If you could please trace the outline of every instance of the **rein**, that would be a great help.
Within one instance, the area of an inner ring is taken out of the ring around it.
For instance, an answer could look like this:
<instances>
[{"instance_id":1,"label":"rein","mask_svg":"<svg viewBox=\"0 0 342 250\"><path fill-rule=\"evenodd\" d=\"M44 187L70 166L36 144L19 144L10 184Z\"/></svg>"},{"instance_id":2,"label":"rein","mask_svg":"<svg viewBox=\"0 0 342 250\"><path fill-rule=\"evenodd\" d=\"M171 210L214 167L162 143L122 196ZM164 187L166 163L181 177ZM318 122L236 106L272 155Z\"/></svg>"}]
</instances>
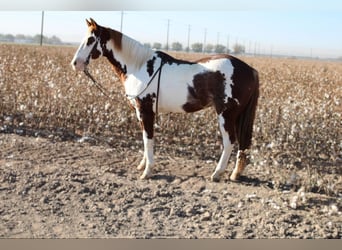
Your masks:
<instances>
[{"instance_id":1,"label":"rein","mask_svg":"<svg viewBox=\"0 0 342 250\"><path fill-rule=\"evenodd\" d=\"M99 83L98 83L90 73L86 67L83 72L84 72L86 76L90 78L94 84L95 87L99 90L100 90L101 93L110 99L112 99L106 92L105 88Z\"/></svg>"}]
</instances>

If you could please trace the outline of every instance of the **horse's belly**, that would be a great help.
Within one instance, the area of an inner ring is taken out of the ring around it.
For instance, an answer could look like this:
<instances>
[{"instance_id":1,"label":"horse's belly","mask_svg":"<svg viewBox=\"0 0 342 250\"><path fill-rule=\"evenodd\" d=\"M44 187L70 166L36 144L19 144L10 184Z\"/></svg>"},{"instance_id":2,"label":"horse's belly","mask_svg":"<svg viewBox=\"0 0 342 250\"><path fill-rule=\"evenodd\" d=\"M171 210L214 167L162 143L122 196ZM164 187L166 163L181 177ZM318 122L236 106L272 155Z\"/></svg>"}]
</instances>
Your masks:
<instances>
[{"instance_id":1,"label":"horse's belly","mask_svg":"<svg viewBox=\"0 0 342 250\"><path fill-rule=\"evenodd\" d=\"M177 86L177 88L174 84L173 86L174 87L170 88L165 87L162 92L161 92L159 97L158 112L167 113L171 112L184 113L183 105L187 102L187 90L186 86Z\"/></svg>"}]
</instances>

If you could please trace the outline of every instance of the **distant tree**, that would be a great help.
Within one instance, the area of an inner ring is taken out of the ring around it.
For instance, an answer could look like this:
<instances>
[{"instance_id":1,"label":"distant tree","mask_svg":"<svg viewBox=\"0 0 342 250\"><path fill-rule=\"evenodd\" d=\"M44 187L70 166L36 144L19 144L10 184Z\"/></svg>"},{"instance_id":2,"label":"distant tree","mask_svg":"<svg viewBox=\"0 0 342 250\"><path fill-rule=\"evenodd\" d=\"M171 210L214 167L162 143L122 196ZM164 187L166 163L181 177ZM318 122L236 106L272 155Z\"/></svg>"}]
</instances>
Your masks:
<instances>
[{"instance_id":1,"label":"distant tree","mask_svg":"<svg viewBox=\"0 0 342 250\"><path fill-rule=\"evenodd\" d=\"M10 42L14 42L15 38L14 36L10 34L5 34L7 35L0 34L0 39L1 41Z\"/></svg>"},{"instance_id":2,"label":"distant tree","mask_svg":"<svg viewBox=\"0 0 342 250\"><path fill-rule=\"evenodd\" d=\"M37 34L31 39L33 39L33 43L40 43L41 35ZM43 42L46 42L47 38L46 40L46 37L43 36Z\"/></svg>"},{"instance_id":3,"label":"distant tree","mask_svg":"<svg viewBox=\"0 0 342 250\"><path fill-rule=\"evenodd\" d=\"M26 36L22 34L17 34L15 37L16 40L25 40L26 38Z\"/></svg>"},{"instance_id":4,"label":"distant tree","mask_svg":"<svg viewBox=\"0 0 342 250\"><path fill-rule=\"evenodd\" d=\"M171 46L172 46L172 50L177 51L181 51L183 48L181 43L179 42L173 42Z\"/></svg>"},{"instance_id":5,"label":"distant tree","mask_svg":"<svg viewBox=\"0 0 342 250\"><path fill-rule=\"evenodd\" d=\"M144 43L144 46L148 48L151 48L151 44L149 43Z\"/></svg>"},{"instance_id":6,"label":"distant tree","mask_svg":"<svg viewBox=\"0 0 342 250\"><path fill-rule=\"evenodd\" d=\"M201 43L195 43L191 45L192 50L195 52L202 52L203 48L203 44Z\"/></svg>"},{"instance_id":7,"label":"distant tree","mask_svg":"<svg viewBox=\"0 0 342 250\"><path fill-rule=\"evenodd\" d=\"M214 52L215 50L215 53L224 53L226 49L226 47L222 45L218 44L215 46Z\"/></svg>"},{"instance_id":8,"label":"distant tree","mask_svg":"<svg viewBox=\"0 0 342 250\"><path fill-rule=\"evenodd\" d=\"M52 37L47 39L47 43L49 44L53 44L57 45L58 44L62 44L62 40L56 36L52 36Z\"/></svg>"},{"instance_id":9,"label":"distant tree","mask_svg":"<svg viewBox=\"0 0 342 250\"><path fill-rule=\"evenodd\" d=\"M236 43L233 47L233 51L236 55L237 54L245 53L245 47L242 45L237 43L237 45Z\"/></svg>"},{"instance_id":10,"label":"distant tree","mask_svg":"<svg viewBox=\"0 0 342 250\"><path fill-rule=\"evenodd\" d=\"M162 44L158 42L155 42L152 47L153 49L160 50L162 48Z\"/></svg>"},{"instance_id":11,"label":"distant tree","mask_svg":"<svg viewBox=\"0 0 342 250\"><path fill-rule=\"evenodd\" d=\"M205 52L207 53L211 53L213 51L214 47L212 44L207 44L205 47Z\"/></svg>"}]
</instances>

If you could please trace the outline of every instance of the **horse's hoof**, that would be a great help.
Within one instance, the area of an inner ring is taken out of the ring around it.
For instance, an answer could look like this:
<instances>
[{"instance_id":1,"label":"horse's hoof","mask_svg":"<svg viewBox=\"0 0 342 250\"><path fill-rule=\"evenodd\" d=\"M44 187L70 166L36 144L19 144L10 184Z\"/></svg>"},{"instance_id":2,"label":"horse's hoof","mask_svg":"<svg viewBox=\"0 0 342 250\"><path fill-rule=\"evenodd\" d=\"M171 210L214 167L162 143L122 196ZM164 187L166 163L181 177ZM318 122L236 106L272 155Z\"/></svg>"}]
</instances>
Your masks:
<instances>
[{"instance_id":1,"label":"horse's hoof","mask_svg":"<svg viewBox=\"0 0 342 250\"><path fill-rule=\"evenodd\" d=\"M218 174L213 174L211 177L211 181L214 182L219 182L220 180L220 175Z\"/></svg>"},{"instance_id":2,"label":"horse's hoof","mask_svg":"<svg viewBox=\"0 0 342 250\"><path fill-rule=\"evenodd\" d=\"M234 182L238 182L240 179L240 174L234 173L232 173L230 177L230 180Z\"/></svg>"},{"instance_id":3,"label":"horse's hoof","mask_svg":"<svg viewBox=\"0 0 342 250\"><path fill-rule=\"evenodd\" d=\"M146 173L144 172L140 177L141 180L144 180L149 179L152 175L152 173Z\"/></svg>"}]
</instances>

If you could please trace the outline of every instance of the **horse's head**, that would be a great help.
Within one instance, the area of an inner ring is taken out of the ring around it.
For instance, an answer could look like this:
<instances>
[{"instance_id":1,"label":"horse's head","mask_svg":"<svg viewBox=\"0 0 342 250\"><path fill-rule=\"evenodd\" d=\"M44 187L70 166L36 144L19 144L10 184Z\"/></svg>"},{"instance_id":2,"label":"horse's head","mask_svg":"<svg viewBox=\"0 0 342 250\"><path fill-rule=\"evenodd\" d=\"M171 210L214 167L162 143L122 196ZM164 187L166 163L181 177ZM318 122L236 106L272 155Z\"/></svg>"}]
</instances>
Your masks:
<instances>
[{"instance_id":1,"label":"horse's head","mask_svg":"<svg viewBox=\"0 0 342 250\"><path fill-rule=\"evenodd\" d=\"M103 50L101 44L101 35L103 28L104 27L99 26L91 17L90 20L86 20L86 22L88 26L88 31L86 36L76 52L73 59L72 58L71 64L74 70L79 70L83 71L89 63L91 58L92 59L96 59L102 55L103 55Z\"/></svg>"}]
</instances>

